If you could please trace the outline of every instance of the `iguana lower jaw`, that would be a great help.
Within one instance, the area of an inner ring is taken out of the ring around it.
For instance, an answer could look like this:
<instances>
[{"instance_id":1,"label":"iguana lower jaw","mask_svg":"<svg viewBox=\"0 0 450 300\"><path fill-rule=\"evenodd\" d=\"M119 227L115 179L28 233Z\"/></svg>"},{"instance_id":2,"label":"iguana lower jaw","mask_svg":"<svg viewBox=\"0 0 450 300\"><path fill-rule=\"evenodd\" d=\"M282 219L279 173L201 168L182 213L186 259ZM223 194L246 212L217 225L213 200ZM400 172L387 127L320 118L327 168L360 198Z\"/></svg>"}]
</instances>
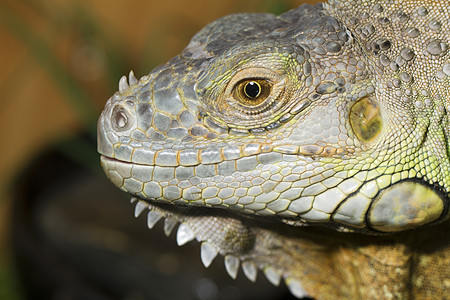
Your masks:
<instances>
[{"instance_id":1,"label":"iguana lower jaw","mask_svg":"<svg viewBox=\"0 0 450 300\"><path fill-rule=\"evenodd\" d=\"M294 188L289 184L283 187L283 183L264 180L263 176L256 178L261 186L249 184L249 188L240 188L244 193L239 196L239 189L223 184L226 189L221 190L216 187L208 187L207 183L191 184L203 180L195 172L203 166L201 160L209 159L205 157L201 158L192 166L175 167L168 164L159 167L156 162L160 156L174 155L176 163L181 163L183 150L163 150L153 152L151 161L135 163L102 156L102 165L110 180L123 190L136 196L150 201L169 202L183 206L203 206L230 209L236 213L271 217L287 224L297 225L309 222L331 226L340 231L352 231L378 234L405 231L445 220L448 216L445 197L443 193L418 180L400 180L396 183L387 175L379 177L363 185L358 192L346 197L341 189L331 188L316 197L306 196L296 198L298 192L306 189ZM261 175L261 170L273 166L257 164L261 161L282 164L281 157L293 159L299 158L299 154L292 154L292 149L278 147L276 152L268 145L264 153L261 146L254 144L233 147L227 146L231 154L242 159L251 159L256 170L251 171L247 161L243 166L244 170L238 170L232 165L232 171L224 174L211 173L225 164L235 163L229 160L208 164L204 167L212 169L207 176L214 176L222 181L227 175L230 181L239 177L243 178L251 173ZM362 183L351 178L340 185L347 189L357 188ZM204 150L190 149L190 153L202 157ZM302 175L291 172L288 176L299 179ZM339 182L340 180L330 176L325 180ZM330 167L329 175L337 174ZM280 154L281 151L290 152L290 154ZM161 180L165 181L165 186L161 186ZM342 199L346 199L340 205L338 201ZM247 148L257 148L250 152ZM205 149L211 153L214 149ZM291 203L286 199L293 198ZM276 190L281 186L281 191ZM136 152L143 148L137 148ZM147 153L152 152L145 149ZM285 168L289 168L287 163ZM333 210L338 204L338 208Z\"/></svg>"}]
</instances>

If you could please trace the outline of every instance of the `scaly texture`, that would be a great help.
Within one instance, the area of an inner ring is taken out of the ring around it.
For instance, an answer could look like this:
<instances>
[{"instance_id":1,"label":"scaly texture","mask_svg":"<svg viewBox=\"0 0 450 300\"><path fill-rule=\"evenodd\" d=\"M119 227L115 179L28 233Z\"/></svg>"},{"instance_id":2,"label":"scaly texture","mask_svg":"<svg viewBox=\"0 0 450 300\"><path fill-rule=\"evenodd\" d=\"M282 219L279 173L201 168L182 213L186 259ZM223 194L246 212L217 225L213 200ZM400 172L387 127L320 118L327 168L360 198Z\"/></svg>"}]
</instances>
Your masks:
<instances>
[{"instance_id":1,"label":"scaly texture","mask_svg":"<svg viewBox=\"0 0 450 300\"><path fill-rule=\"evenodd\" d=\"M447 1L332 1L314 6L305 5L278 16L267 14L240 14L228 16L213 22L197 33L180 55L138 80L131 74L119 81L119 90L107 103L98 124L98 147L106 174L115 185L136 196L136 215L147 209L149 228L164 217L166 234L178 224L177 241L181 245L194 239L200 240L202 260L206 266L220 253L230 276L235 277L241 264L245 274L253 281L259 268L273 284L279 284L282 277L294 295L301 297L308 294L320 299L349 298L442 298L450 292L449 259L450 127L448 118L450 70L449 49L450 15Z\"/></svg>"}]
</instances>

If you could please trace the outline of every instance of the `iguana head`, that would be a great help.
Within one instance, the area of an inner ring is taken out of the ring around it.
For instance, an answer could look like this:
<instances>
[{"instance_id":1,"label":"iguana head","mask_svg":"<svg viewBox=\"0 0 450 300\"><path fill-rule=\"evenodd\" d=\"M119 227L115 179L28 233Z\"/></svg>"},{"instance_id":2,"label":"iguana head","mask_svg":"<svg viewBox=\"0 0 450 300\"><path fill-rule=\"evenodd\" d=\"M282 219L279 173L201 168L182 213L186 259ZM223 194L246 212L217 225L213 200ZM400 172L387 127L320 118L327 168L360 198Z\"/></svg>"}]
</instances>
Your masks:
<instances>
[{"instance_id":1,"label":"iguana head","mask_svg":"<svg viewBox=\"0 0 450 300\"><path fill-rule=\"evenodd\" d=\"M262 269L272 283L278 284L282 276L295 296L305 295L300 278L310 293L317 293L316 275L333 267L321 263L332 258L320 246L328 243L331 235L319 233L316 227L299 228L291 225L326 225L334 230L374 234L403 232L448 219L450 183L449 101L450 65L448 57L448 25L435 20L442 11L437 8L418 7L415 1L377 3L358 1L330 1L329 5L303 6L278 16L267 14L236 14L215 21L196 34L182 53L137 81L133 73L120 79L118 92L109 99L98 123L98 148L106 175L118 187L135 196L137 215L147 208L149 228L164 217L167 235L180 222L176 240L181 245L195 238L201 242L202 261L207 267L218 253L225 255L225 265L230 275L235 278L240 262L248 278L255 281L257 269Z\"/></svg>"},{"instance_id":2,"label":"iguana head","mask_svg":"<svg viewBox=\"0 0 450 300\"><path fill-rule=\"evenodd\" d=\"M212 23L197 33L181 54L137 81L133 74L120 80L119 90L108 102L98 123L98 148L102 156L102 166L112 182L125 191L152 203L168 203L186 207L195 206L230 210L241 215L264 216L290 224L323 223L344 230L371 232L397 232L435 222L448 217L449 171L447 116L443 101L436 101L432 90L422 96L408 68L411 60L420 61L423 53L382 37L383 31L375 31L364 40L362 32L352 31L339 20L324 13L321 6L307 7L292 10L278 17L268 14L239 14L226 17ZM404 61L395 67L383 64L383 58L395 63L397 54Z\"/></svg>"}]
</instances>

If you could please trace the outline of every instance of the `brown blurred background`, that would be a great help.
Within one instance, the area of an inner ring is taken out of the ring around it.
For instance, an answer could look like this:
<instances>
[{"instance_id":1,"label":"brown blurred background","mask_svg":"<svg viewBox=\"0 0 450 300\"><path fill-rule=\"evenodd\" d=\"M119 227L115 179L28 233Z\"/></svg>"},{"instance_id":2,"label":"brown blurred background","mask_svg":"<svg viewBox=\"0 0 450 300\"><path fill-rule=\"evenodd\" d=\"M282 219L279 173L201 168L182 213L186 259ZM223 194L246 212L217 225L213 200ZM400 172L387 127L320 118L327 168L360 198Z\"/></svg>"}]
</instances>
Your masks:
<instances>
[{"instance_id":1,"label":"brown blurred background","mask_svg":"<svg viewBox=\"0 0 450 300\"><path fill-rule=\"evenodd\" d=\"M0 287L0 299L21 299L21 291L15 279L14 265L11 261L10 234L11 209L17 186L15 182L37 155L49 147L57 147L70 158L81 164L98 164L95 149L76 137L83 132L95 139L95 121L105 102L116 91L119 78L131 70L139 77L180 52L195 32L211 21L227 14L239 12L269 12L277 14L304 3L316 3L320 1L292 0L223 0L219 1L203 0L192 0L188 1L174 0L161 1L143 0L116 1L106 0L91 1L85 0L1 0L0 5L0 89L1 93L0 126ZM61 142L72 139L72 147Z\"/></svg>"}]
</instances>

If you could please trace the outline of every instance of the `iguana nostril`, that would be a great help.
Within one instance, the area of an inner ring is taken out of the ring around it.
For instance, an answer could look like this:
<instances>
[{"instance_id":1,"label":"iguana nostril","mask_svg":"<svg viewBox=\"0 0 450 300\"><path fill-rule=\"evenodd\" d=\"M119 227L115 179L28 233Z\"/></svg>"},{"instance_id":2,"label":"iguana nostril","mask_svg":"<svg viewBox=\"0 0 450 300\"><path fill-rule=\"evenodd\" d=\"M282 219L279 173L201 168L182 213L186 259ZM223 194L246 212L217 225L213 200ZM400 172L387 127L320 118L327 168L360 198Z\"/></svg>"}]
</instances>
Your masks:
<instances>
[{"instance_id":1,"label":"iguana nostril","mask_svg":"<svg viewBox=\"0 0 450 300\"><path fill-rule=\"evenodd\" d=\"M130 114L125 110L123 106L119 105L116 105L113 110L111 116L111 123L113 127L116 131L124 131L130 128L131 124L132 123Z\"/></svg>"},{"instance_id":2,"label":"iguana nostril","mask_svg":"<svg viewBox=\"0 0 450 300\"><path fill-rule=\"evenodd\" d=\"M123 112L119 112L119 113L116 117L116 122L118 126L118 127L122 128L126 126L127 122L128 121L126 116Z\"/></svg>"}]
</instances>

